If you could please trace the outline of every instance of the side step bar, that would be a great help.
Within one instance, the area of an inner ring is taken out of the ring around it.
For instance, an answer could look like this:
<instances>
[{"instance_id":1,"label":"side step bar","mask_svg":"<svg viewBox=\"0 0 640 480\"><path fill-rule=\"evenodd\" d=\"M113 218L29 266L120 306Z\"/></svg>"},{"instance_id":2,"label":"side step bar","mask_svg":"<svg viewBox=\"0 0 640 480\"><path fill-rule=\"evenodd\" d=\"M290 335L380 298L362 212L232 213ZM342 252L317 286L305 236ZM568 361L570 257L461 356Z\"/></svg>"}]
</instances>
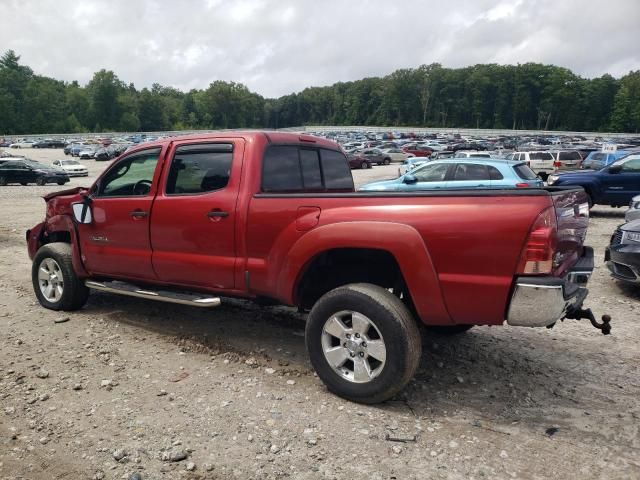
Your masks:
<instances>
[{"instance_id":1,"label":"side step bar","mask_svg":"<svg viewBox=\"0 0 640 480\"><path fill-rule=\"evenodd\" d=\"M105 281L101 282L92 280L86 280L85 284L88 288L101 291L123 295L172 303L201 307L215 307L221 304L220 298L204 296L203 294L183 292L176 292L164 290L159 290L143 289L138 286L124 282L116 281Z\"/></svg>"}]
</instances>

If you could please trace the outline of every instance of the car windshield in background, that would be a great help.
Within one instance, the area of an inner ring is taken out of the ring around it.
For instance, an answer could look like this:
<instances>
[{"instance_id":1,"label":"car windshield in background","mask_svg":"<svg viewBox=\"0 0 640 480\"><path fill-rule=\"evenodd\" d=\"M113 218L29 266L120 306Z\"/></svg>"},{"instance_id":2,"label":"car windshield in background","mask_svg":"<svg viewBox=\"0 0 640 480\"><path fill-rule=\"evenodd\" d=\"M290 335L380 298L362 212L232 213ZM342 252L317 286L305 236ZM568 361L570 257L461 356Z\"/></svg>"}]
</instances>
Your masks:
<instances>
[{"instance_id":1,"label":"car windshield in background","mask_svg":"<svg viewBox=\"0 0 640 480\"><path fill-rule=\"evenodd\" d=\"M78 161L72 160L61 160L60 163L62 165L81 165Z\"/></svg>"},{"instance_id":2,"label":"car windshield in background","mask_svg":"<svg viewBox=\"0 0 640 480\"><path fill-rule=\"evenodd\" d=\"M518 164L513 167L515 172L521 179L526 180L532 180L537 178L537 175L525 164Z\"/></svg>"}]
</instances>

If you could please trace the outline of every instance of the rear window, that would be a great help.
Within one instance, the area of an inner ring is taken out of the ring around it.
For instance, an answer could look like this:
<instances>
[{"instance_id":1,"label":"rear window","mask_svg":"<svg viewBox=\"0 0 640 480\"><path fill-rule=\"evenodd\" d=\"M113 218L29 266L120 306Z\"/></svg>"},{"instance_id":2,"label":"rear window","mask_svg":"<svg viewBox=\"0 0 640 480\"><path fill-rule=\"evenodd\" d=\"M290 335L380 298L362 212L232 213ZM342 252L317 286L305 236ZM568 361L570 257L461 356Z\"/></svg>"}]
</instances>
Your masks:
<instances>
[{"instance_id":1,"label":"rear window","mask_svg":"<svg viewBox=\"0 0 640 480\"><path fill-rule=\"evenodd\" d=\"M534 153L530 153L530 159L533 160L553 160L553 156L548 152L532 152Z\"/></svg>"},{"instance_id":2,"label":"rear window","mask_svg":"<svg viewBox=\"0 0 640 480\"><path fill-rule=\"evenodd\" d=\"M500 180L504 179L504 178L500 171L496 168L492 166L488 166L491 181L492 180Z\"/></svg>"},{"instance_id":3,"label":"rear window","mask_svg":"<svg viewBox=\"0 0 640 480\"><path fill-rule=\"evenodd\" d=\"M267 149L263 161L262 192L296 192L312 190L318 191L337 190L353 190L353 179L345 155L340 152L326 149L317 149L303 148L296 146L272 146Z\"/></svg>"},{"instance_id":4,"label":"rear window","mask_svg":"<svg viewBox=\"0 0 640 480\"><path fill-rule=\"evenodd\" d=\"M576 151L571 151L569 152L559 152L559 160L580 160L581 158L580 154Z\"/></svg>"},{"instance_id":5,"label":"rear window","mask_svg":"<svg viewBox=\"0 0 640 480\"><path fill-rule=\"evenodd\" d=\"M229 181L233 152L233 144L196 144L179 146L174 156L168 176L166 190L166 194L198 194L222 189L226 187Z\"/></svg>"},{"instance_id":6,"label":"rear window","mask_svg":"<svg viewBox=\"0 0 640 480\"><path fill-rule=\"evenodd\" d=\"M514 170L518 176L520 178L524 180L532 180L537 178L537 175L525 164L518 164L513 167Z\"/></svg>"}]
</instances>

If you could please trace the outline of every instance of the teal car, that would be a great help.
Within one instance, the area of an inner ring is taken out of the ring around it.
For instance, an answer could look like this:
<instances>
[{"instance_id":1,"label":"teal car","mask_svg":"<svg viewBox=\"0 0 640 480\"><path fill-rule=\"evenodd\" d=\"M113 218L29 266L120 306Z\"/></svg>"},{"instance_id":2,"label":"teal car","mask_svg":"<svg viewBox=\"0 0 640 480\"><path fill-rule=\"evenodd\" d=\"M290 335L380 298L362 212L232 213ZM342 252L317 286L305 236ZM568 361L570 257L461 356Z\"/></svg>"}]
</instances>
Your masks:
<instances>
[{"instance_id":1,"label":"teal car","mask_svg":"<svg viewBox=\"0 0 640 480\"><path fill-rule=\"evenodd\" d=\"M361 186L357 191L414 191L438 189L500 188L542 187L545 183L523 162L489 158L457 158L451 159L430 161L393 180L381 181L371 183Z\"/></svg>"}]
</instances>

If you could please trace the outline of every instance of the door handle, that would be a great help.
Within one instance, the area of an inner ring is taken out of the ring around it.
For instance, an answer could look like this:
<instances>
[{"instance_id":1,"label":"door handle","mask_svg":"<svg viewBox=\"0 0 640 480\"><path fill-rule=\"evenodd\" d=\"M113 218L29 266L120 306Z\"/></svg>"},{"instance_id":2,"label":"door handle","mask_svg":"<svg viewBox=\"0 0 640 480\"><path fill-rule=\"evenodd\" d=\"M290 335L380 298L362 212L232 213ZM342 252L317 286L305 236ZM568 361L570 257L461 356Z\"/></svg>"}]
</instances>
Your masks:
<instances>
[{"instance_id":1,"label":"door handle","mask_svg":"<svg viewBox=\"0 0 640 480\"><path fill-rule=\"evenodd\" d=\"M135 210L133 211L132 211L128 214L133 218L143 218L147 216L148 214L147 212L140 210Z\"/></svg>"},{"instance_id":2,"label":"door handle","mask_svg":"<svg viewBox=\"0 0 640 480\"><path fill-rule=\"evenodd\" d=\"M224 218L229 216L228 212L216 210L212 210L207 213L208 218Z\"/></svg>"}]
</instances>

